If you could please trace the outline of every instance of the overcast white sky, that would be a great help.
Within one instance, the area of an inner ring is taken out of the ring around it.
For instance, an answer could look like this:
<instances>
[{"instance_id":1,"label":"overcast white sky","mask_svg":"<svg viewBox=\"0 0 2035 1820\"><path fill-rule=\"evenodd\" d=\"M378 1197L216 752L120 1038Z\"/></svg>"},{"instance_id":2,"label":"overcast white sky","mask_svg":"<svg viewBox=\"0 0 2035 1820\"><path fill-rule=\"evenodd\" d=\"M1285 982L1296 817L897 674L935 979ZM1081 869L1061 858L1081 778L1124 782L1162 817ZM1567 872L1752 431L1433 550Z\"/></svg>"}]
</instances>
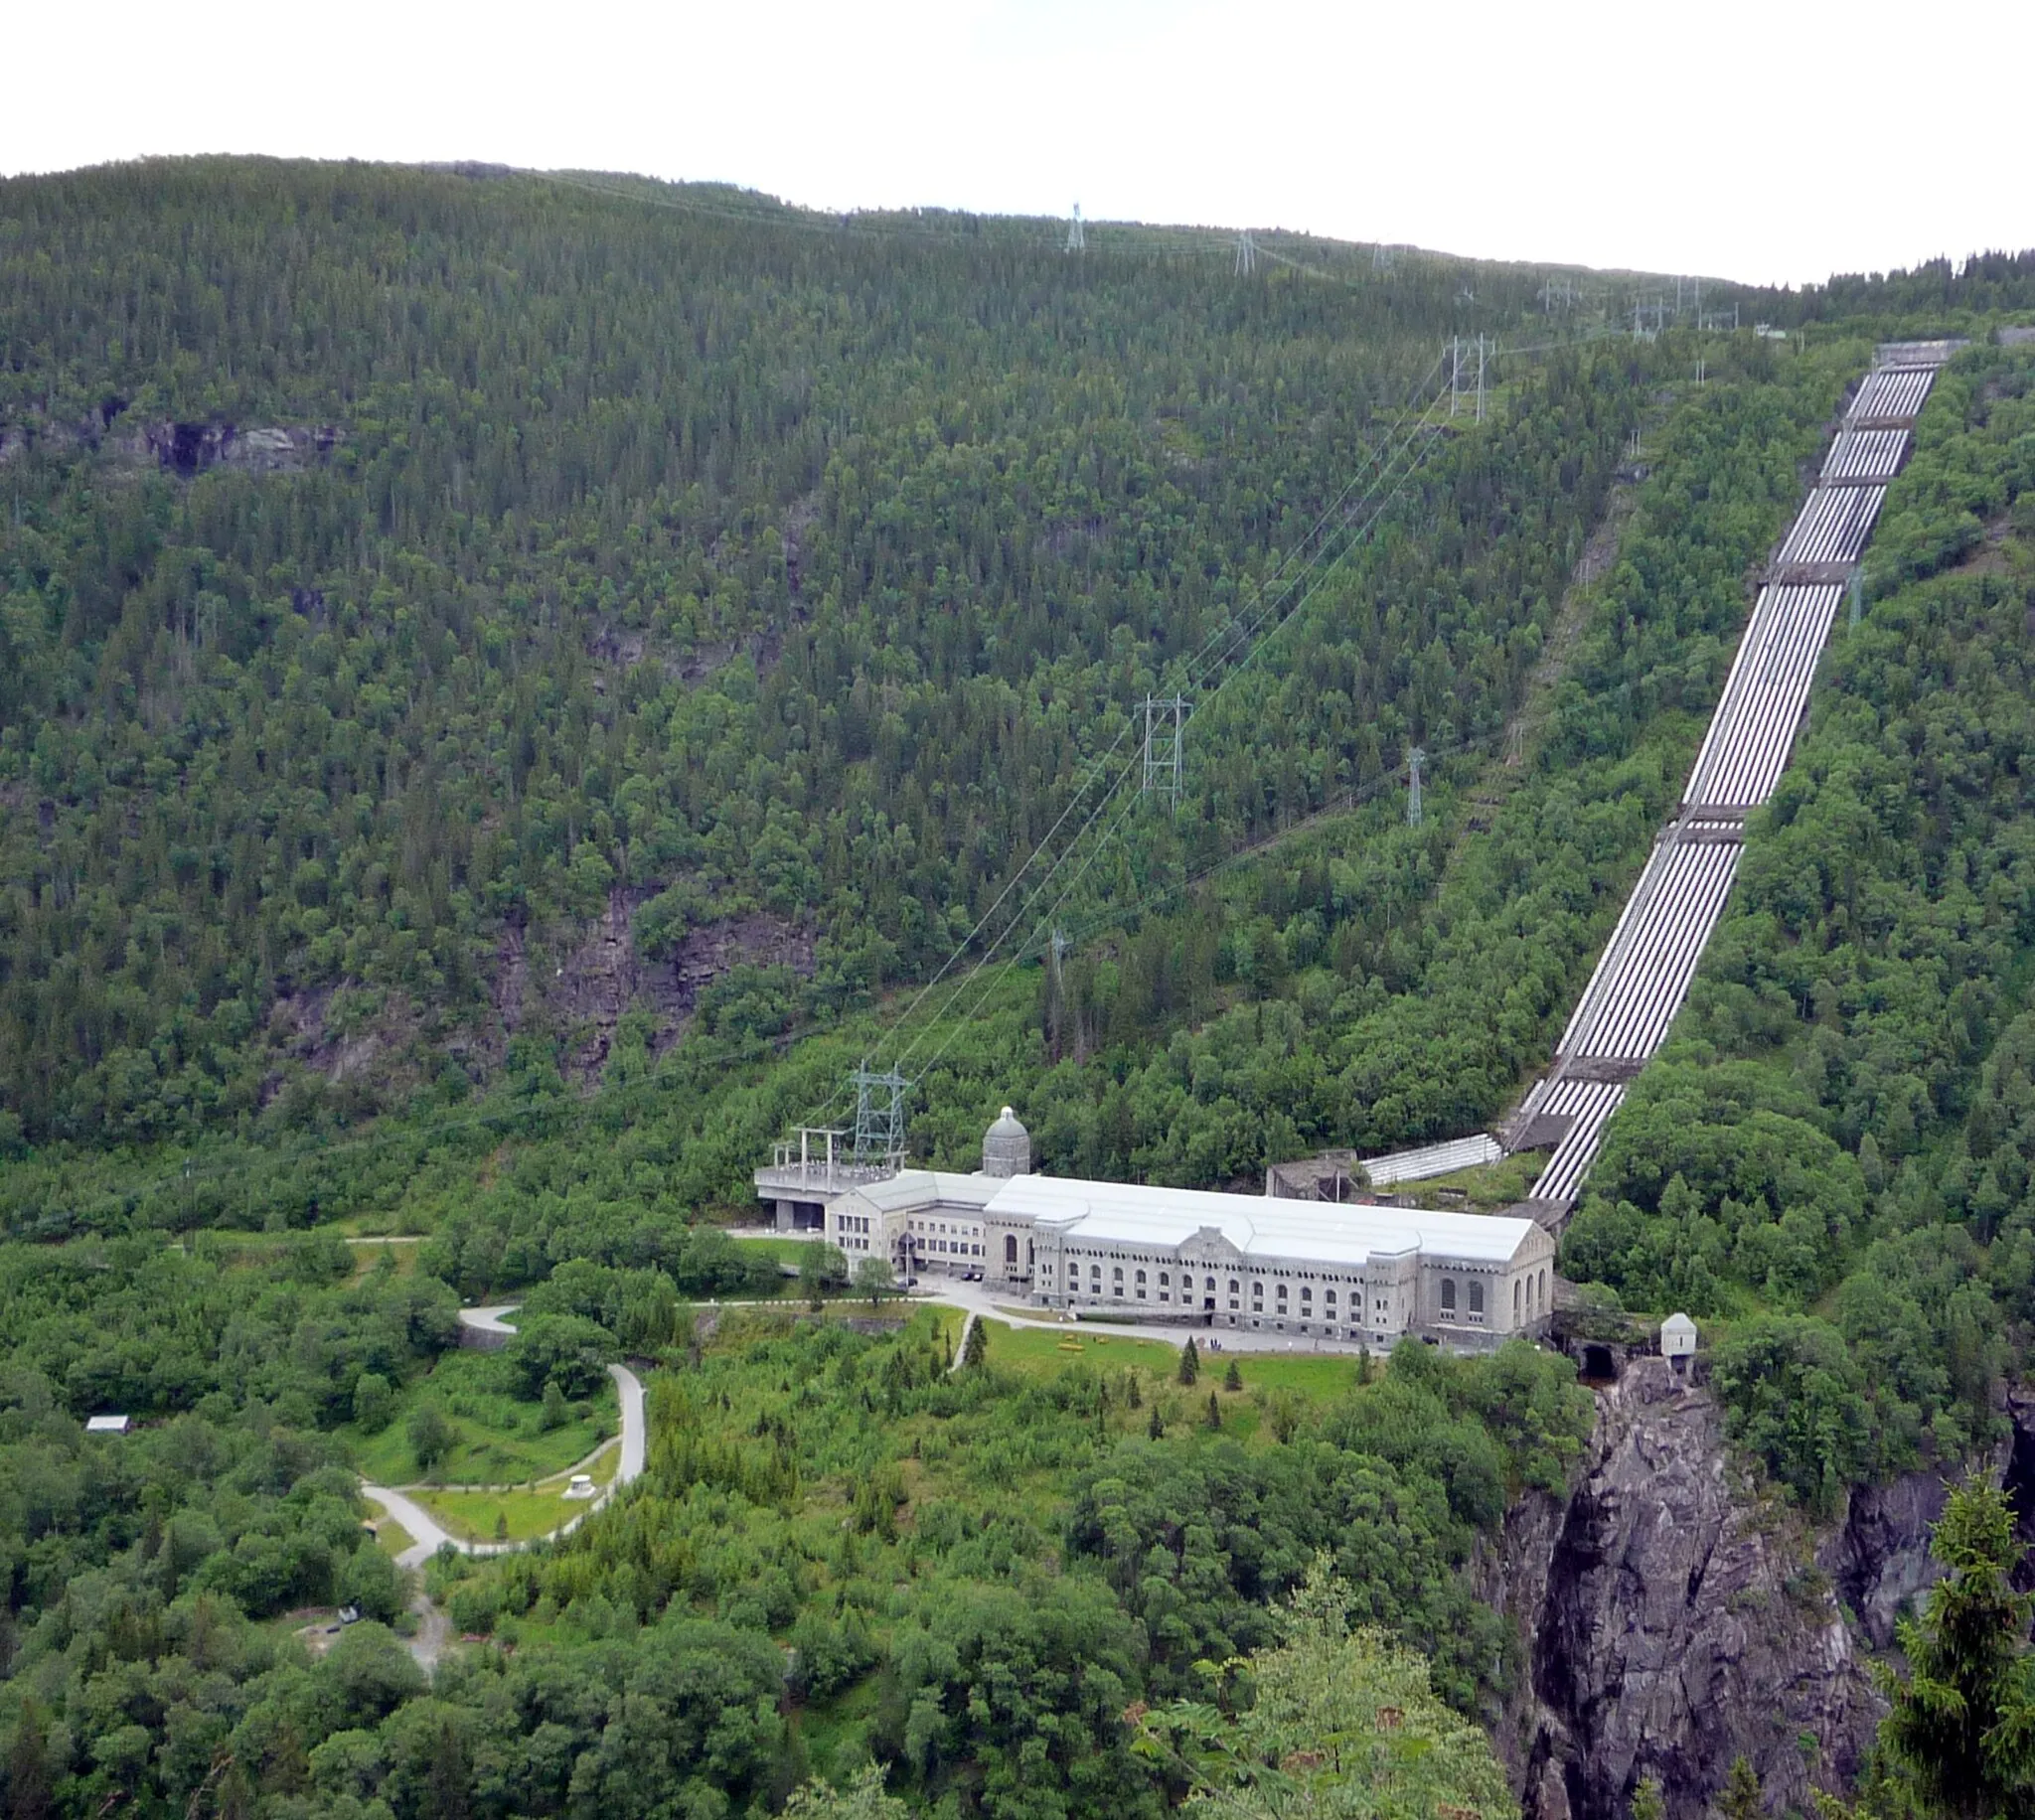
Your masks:
<instances>
[{"instance_id":1,"label":"overcast white sky","mask_svg":"<svg viewBox=\"0 0 2035 1820\"><path fill-rule=\"evenodd\" d=\"M1987 247L2035 245L2035 139L2029 138L2035 0L1974 0L1895 10L1879 0L1715 0L1680 6L1614 0L1389 5L1360 0L751 0L469 5L423 0L288 7L271 0L102 0L90 7L18 0L6 30L12 77L0 116L0 172L46 171L149 154L223 151L402 160L465 158L731 181L825 208L926 205L1112 218L1288 228L1468 253L1795 282Z\"/></svg>"}]
</instances>

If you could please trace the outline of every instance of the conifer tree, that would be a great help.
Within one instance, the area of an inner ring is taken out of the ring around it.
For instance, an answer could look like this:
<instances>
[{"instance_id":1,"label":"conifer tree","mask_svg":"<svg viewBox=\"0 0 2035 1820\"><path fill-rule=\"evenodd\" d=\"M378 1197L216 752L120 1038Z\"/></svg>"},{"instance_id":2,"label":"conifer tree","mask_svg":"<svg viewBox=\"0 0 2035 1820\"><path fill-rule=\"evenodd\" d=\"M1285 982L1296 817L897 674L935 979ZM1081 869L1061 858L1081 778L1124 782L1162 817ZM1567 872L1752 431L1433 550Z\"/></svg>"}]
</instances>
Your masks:
<instances>
[{"instance_id":1,"label":"conifer tree","mask_svg":"<svg viewBox=\"0 0 2035 1820\"><path fill-rule=\"evenodd\" d=\"M1186 1387L1192 1387L1198 1379L1199 1359L1198 1350L1193 1339L1189 1337L1181 1351L1177 1376L1179 1384Z\"/></svg>"},{"instance_id":2,"label":"conifer tree","mask_svg":"<svg viewBox=\"0 0 2035 1820\"><path fill-rule=\"evenodd\" d=\"M1949 1573L1929 1593L1920 1618L1904 1620L1896 1629L1909 1672L1882 1671L1882 1688L1892 1708L1880 1729L1880 1742L1896 1773L1911 1784L1920 1804L1933 1813L1973 1817L2028 1812L2035 1801L2035 1689L2027 1644L2031 1599L2012 1591L2009 1575L2020 1556L2012 1509L2003 1493L1981 1482L1955 1488L1933 1535L1932 1552Z\"/></svg>"},{"instance_id":3,"label":"conifer tree","mask_svg":"<svg viewBox=\"0 0 2035 1820\"><path fill-rule=\"evenodd\" d=\"M1717 1801L1716 1812L1720 1820L1761 1820L1764 1810L1762 1784L1748 1757L1741 1752L1733 1761L1724 1788Z\"/></svg>"}]
</instances>

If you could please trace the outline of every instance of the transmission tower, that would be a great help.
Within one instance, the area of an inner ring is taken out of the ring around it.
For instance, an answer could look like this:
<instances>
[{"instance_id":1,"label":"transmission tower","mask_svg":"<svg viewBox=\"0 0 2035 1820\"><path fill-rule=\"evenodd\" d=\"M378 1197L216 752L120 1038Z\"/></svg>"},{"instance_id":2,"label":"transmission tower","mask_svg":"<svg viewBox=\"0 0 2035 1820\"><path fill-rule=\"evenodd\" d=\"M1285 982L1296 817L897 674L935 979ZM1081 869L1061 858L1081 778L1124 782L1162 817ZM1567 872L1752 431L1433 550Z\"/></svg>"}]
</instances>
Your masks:
<instances>
[{"instance_id":1,"label":"transmission tower","mask_svg":"<svg viewBox=\"0 0 2035 1820\"><path fill-rule=\"evenodd\" d=\"M854 1153L857 1163L900 1169L905 1153L904 1100L907 1084L901 1072L894 1067L884 1072L871 1071L866 1058L850 1076L857 1102Z\"/></svg>"},{"instance_id":2,"label":"transmission tower","mask_svg":"<svg viewBox=\"0 0 2035 1820\"><path fill-rule=\"evenodd\" d=\"M1249 231L1241 231L1238 235L1236 251L1235 275L1246 276L1255 272L1255 248Z\"/></svg>"},{"instance_id":3,"label":"transmission tower","mask_svg":"<svg viewBox=\"0 0 2035 1820\"><path fill-rule=\"evenodd\" d=\"M1449 346L1452 419L1461 408L1474 407L1475 421L1482 422L1485 416L1485 373L1487 345L1486 336L1480 334L1470 342L1459 336L1452 338Z\"/></svg>"},{"instance_id":4,"label":"transmission tower","mask_svg":"<svg viewBox=\"0 0 2035 1820\"><path fill-rule=\"evenodd\" d=\"M1079 202L1073 205L1071 217L1069 223L1065 251L1069 253L1085 252L1084 227Z\"/></svg>"},{"instance_id":5,"label":"transmission tower","mask_svg":"<svg viewBox=\"0 0 2035 1820\"><path fill-rule=\"evenodd\" d=\"M1396 249L1384 243L1378 243L1373 246L1372 263L1373 271L1388 274L1394 271L1396 264Z\"/></svg>"},{"instance_id":6,"label":"transmission tower","mask_svg":"<svg viewBox=\"0 0 2035 1820\"><path fill-rule=\"evenodd\" d=\"M1427 758L1423 748L1416 746L1409 749L1408 756L1409 780L1409 793L1407 807L1407 825L1416 828L1423 826L1422 779L1421 768Z\"/></svg>"},{"instance_id":7,"label":"transmission tower","mask_svg":"<svg viewBox=\"0 0 2035 1820\"><path fill-rule=\"evenodd\" d=\"M1144 702L1143 792L1164 797L1170 810L1177 806L1182 780L1183 728L1188 706L1184 696L1156 697L1148 694Z\"/></svg>"}]
</instances>

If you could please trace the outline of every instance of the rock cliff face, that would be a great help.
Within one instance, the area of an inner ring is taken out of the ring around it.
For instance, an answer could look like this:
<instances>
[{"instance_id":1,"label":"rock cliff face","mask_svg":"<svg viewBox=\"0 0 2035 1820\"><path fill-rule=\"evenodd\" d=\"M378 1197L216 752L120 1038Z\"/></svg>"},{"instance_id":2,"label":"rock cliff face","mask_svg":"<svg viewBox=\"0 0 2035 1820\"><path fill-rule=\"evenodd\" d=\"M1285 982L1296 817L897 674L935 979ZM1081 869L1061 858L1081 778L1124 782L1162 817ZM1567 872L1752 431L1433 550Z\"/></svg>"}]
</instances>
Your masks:
<instances>
[{"instance_id":1,"label":"rock cliff face","mask_svg":"<svg viewBox=\"0 0 2035 1820\"><path fill-rule=\"evenodd\" d=\"M1515 1506L1481 1569L1481 1592L1514 1619L1526 1651L1514 1693L1491 1729L1529 1820L1623 1820L1641 1778L1659 1778L1672 1820L1698 1820L1741 1753L1760 1771L1771 1811L1808 1810L1810 1787L1842 1788L1858 1766L1880 1715L1864 1655L1890 1638L1895 1609L1929 1583L1928 1533L1944 1496L1933 1474L1861 1494L1822 1546L1795 1513L1757 1495L1729 1463L1719 1410L1706 1391L1684 1385L1661 1359L1640 1358L1600 1398L1599 1417L1583 1476L1567 1499L1536 1495Z\"/></svg>"}]
</instances>

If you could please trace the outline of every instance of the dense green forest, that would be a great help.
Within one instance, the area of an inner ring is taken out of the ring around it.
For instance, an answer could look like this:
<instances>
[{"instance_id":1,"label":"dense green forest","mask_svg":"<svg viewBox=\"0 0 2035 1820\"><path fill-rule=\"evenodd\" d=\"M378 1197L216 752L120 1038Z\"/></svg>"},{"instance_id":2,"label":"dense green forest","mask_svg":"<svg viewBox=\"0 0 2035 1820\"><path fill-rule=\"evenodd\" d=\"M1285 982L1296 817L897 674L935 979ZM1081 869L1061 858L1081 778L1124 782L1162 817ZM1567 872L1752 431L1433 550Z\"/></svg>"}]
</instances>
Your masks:
<instances>
[{"instance_id":1,"label":"dense green forest","mask_svg":"<svg viewBox=\"0 0 2035 1820\"><path fill-rule=\"evenodd\" d=\"M1435 359L1472 269L1432 261L1385 284L1333 283L1289 270L1240 286L1207 262L1124 249L1073 262L996 232L833 237L534 180L203 162L10 183L0 195L0 421L7 439L0 771L0 1086L26 1139L148 1140L222 1127L357 1122L396 1093L463 1091L523 1033L579 1075L600 1065L632 1004L661 1048L681 1025L829 1014L943 959L1053 821L1079 766L1112 746L1138 696L1212 637L1347 480ZM1518 369L1500 421L1448 447L1416 491L1422 534L1383 538L1341 598L1197 719L1194 799L1176 827L1140 834L1151 863L1205 858L1394 768L1408 738L1440 747L1494 730L1511 707L1643 403L1644 362L1623 345ZM1527 308L1530 273L1512 272L1478 309ZM273 463L248 456L261 429L297 437Z\"/></svg>"},{"instance_id":2,"label":"dense green forest","mask_svg":"<svg viewBox=\"0 0 2035 1820\"><path fill-rule=\"evenodd\" d=\"M1132 1751L1127 1707L1194 1692L1194 1661L1278 1644L1274 1605L1323 1555L1346 1582L1338 1609L1433 1651L1440 1691L1467 1707L1516 1674L1515 1643L1460 1576L1472 1545L1522 1484L1559 1484L1589 1420L1567 1364L1521 1345L1485 1364L1455 1364L1414 1345L1376 1373L1363 1360L1242 1360L1239 1377L1182 1384L1170 1347L997 1332L983 1363L951 1374L952 1317L849 1325L743 1312L709 1333L681 1308L665 1315L649 1473L604 1518L547 1552L429 1569L455 1625L501 1645L451 1655L428 1682L390 1623L410 1627L397 1570L361 1526L347 1447L367 1402L416 1390L455 1331L452 1291L388 1260L358 1276L347 1248L300 1237L266 1255L169 1248L153 1237L10 1250L0 1311L0 1530L10 1594L0 1633L0 1717L12 1813L92 1811L116 1789L141 1812L442 1814L719 1813L756 1799L775 1806L814 1770L845 1780L873 1752L897 1790L958 1812L1066 1815L1162 1810L1170 1779ZM551 1319L607 1317L635 1348L628 1273L559 1273ZM129 1438L85 1438L67 1405L114 1399L151 1419ZM303 1615L345 1599L365 1616L333 1644ZM98 1339L108 1322L127 1336L111 1358Z\"/></svg>"}]
</instances>

